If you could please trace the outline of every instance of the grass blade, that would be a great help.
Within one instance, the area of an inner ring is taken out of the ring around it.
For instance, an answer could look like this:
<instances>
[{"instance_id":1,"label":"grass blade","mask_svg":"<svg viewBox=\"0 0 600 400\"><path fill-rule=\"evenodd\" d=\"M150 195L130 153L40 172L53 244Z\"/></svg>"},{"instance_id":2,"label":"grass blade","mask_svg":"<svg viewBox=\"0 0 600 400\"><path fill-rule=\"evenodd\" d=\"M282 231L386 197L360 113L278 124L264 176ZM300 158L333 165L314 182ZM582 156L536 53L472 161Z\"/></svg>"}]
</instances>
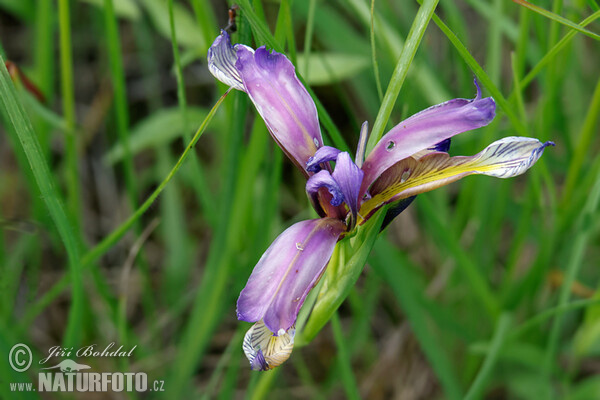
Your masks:
<instances>
[{"instance_id":1,"label":"grass blade","mask_svg":"<svg viewBox=\"0 0 600 400\"><path fill-rule=\"evenodd\" d=\"M30 121L22 106L4 63L4 59L0 58L0 108L6 119L12 125L29 163L42 196L63 243L67 253L69 265L69 276L72 287L72 301L69 313L69 321L64 339L65 345L74 346L79 343L81 322L83 311L83 297L79 242L78 238L65 212L61 196L55 185L54 180Z\"/></svg>"}]
</instances>

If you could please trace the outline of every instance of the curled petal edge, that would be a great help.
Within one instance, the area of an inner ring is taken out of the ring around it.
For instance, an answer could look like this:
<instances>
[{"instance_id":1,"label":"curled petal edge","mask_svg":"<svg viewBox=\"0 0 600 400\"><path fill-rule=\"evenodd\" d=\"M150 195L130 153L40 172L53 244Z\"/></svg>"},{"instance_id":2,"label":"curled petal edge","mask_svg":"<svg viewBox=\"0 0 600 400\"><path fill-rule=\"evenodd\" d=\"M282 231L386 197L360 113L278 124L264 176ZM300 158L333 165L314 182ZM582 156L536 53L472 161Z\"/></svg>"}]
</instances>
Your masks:
<instances>
[{"instance_id":1,"label":"curled petal edge","mask_svg":"<svg viewBox=\"0 0 600 400\"><path fill-rule=\"evenodd\" d=\"M541 156L545 148L549 146L555 146L553 142L541 143L538 139L523 137L506 137L491 144L479 153L473 156L465 156L449 157L447 153L434 152L417 160L411 157L404 159L385 172L373 185L371 189L372 197L363 203L359 213L362 219L358 223L362 223L383 205L435 189L472 174L481 174L501 178L509 178L522 174L534 164Z\"/></svg>"}]
</instances>

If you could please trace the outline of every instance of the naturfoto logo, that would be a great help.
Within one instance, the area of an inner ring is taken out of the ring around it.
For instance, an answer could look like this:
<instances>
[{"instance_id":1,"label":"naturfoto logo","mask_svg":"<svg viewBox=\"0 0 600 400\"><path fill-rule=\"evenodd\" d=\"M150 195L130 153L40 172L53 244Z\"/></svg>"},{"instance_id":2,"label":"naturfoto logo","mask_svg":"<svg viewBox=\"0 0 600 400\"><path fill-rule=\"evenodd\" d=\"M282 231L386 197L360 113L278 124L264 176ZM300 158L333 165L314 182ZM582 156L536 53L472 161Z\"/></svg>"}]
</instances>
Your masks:
<instances>
[{"instance_id":1,"label":"naturfoto logo","mask_svg":"<svg viewBox=\"0 0 600 400\"><path fill-rule=\"evenodd\" d=\"M129 392L164 391L164 380L155 380L149 383L146 372L95 372L91 366L70 359L76 357L130 357L137 346L127 349L122 346L117 347L114 342L102 348L94 344L77 349L54 346L48 350L48 356L38 362L43 365L53 358L66 358L61 361L56 361L44 368L39 368L37 386L30 382L10 382L10 390L14 392L29 392L33 391L46 392ZM24 372L32 365L32 352L27 345L21 343L13 346L9 355L9 363L15 372Z\"/></svg>"}]
</instances>

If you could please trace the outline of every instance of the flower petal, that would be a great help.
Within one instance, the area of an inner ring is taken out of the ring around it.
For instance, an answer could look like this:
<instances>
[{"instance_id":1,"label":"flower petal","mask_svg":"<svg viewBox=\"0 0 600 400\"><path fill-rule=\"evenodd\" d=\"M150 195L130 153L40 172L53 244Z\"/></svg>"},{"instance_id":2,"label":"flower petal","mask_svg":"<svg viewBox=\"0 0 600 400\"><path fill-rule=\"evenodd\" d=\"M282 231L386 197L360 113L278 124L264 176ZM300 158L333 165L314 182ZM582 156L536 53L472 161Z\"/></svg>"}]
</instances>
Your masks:
<instances>
[{"instance_id":1,"label":"flower petal","mask_svg":"<svg viewBox=\"0 0 600 400\"><path fill-rule=\"evenodd\" d=\"M365 173L360 193L361 197L378 177L386 170L396 163L420 151L428 148L457 134L484 126L491 122L495 114L495 103L491 97L481 98L479 87L477 87L478 91L476 98L472 100L462 99L455 99L429 108L414 115L396 126L383 137L368 156L362 167Z\"/></svg>"},{"instance_id":2,"label":"flower petal","mask_svg":"<svg viewBox=\"0 0 600 400\"><path fill-rule=\"evenodd\" d=\"M254 323L262 319L269 330L279 335L285 333L295 322L298 312L311 288L315 285L325 268L341 233L345 231L345 224L340 220L329 218L323 218L296 223L281 234L271 245L263 255L255 267L245 287L240 294L237 304L238 319Z\"/></svg>"},{"instance_id":3,"label":"flower petal","mask_svg":"<svg viewBox=\"0 0 600 400\"><path fill-rule=\"evenodd\" d=\"M238 60L236 66L240 73L245 89L265 122L274 139L295 164L308 176L306 169L306 164L309 159L323 143L318 122L318 117L315 105L311 97L296 76L294 66L284 55L276 52L271 53L263 46L254 52L242 47L237 49Z\"/></svg>"},{"instance_id":4,"label":"flower petal","mask_svg":"<svg viewBox=\"0 0 600 400\"><path fill-rule=\"evenodd\" d=\"M344 194L338 183L329 172L325 170L321 170L307 180L306 187L306 191L315 209L317 210L319 205L319 188L326 188L332 196L330 200L330 204L337 207L343 203L344 199Z\"/></svg>"},{"instance_id":5,"label":"flower petal","mask_svg":"<svg viewBox=\"0 0 600 400\"><path fill-rule=\"evenodd\" d=\"M536 162L541 156L545 147L555 144L551 142L542 143L536 139L523 137L508 137L493 143L476 155L468 157L463 156L449 157L447 153L432 153L417 160L411 157L404 159L385 172L381 176L373 185L371 189L372 197L363 203L359 213L365 220L383 205L392 202L434 189L460 179L465 176L473 174L482 174L502 178L508 178L522 174Z\"/></svg>"},{"instance_id":6,"label":"flower petal","mask_svg":"<svg viewBox=\"0 0 600 400\"><path fill-rule=\"evenodd\" d=\"M229 34L222 29L221 34L215 40L209 49L207 57L209 70L219 81L240 91L244 91L244 88L241 75L236 66L237 58L236 48L243 47L252 52L254 51L246 46L238 44L234 46L231 44Z\"/></svg>"},{"instance_id":7,"label":"flower petal","mask_svg":"<svg viewBox=\"0 0 600 400\"><path fill-rule=\"evenodd\" d=\"M245 335L242 347L245 354L249 361L252 370L259 370L266 371L275 368L287 360L291 354L294 345L295 327L293 326L287 330L283 335L276 336L267 328L263 321L259 321L250 328Z\"/></svg>"},{"instance_id":8,"label":"flower petal","mask_svg":"<svg viewBox=\"0 0 600 400\"><path fill-rule=\"evenodd\" d=\"M355 219L358 211L358 197L364 173L351 159L349 154L346 152L340 152L337 157L335 168L332 174L333 179L337 182L342 193L345 201Z\"/></svg>"},{"instance_id":9,"label":"flower petal","mask_svg":"<svg viewBox=\"0 0 600 400\"><path fill-rule=\"evenodd\" d=\"M307 171L314 172L319 172L321 169L320 164L327 162L336 160L337 156L342 151L333 147L327 146L323 146L317 150L314 156L310 157L306 165Z\"/></svg>"}]
</instances>

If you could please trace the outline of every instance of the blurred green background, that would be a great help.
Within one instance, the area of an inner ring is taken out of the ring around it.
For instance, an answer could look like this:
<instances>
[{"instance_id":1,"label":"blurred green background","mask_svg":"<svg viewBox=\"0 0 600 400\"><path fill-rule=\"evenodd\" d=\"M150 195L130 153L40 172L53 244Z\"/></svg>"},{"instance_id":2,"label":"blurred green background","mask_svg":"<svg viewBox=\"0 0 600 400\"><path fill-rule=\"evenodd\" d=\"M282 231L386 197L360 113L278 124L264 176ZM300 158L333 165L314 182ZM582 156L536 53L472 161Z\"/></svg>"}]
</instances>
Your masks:
<instances>
[{"instance_id":1,"label":"blurred green background","mask_svg":"<svg viewBox=\"0 0 600 400\"><path fill-rule=\"evenodd\" d=\"M228 21L228 3L208 0L0 0L0 53L10 70L0 73L0 350L0 394L2 398L82 398L357 399L600 399L599 207L600 189L600 50L597 0L535 1L542 10L501 0L426 0L419 21L417 1L320 0L240 1L234 42L283 49L314 91L326 142L356 147L361 122L374 122L411 27L427 31L400 68L409 73L401 86L387 129L423 108L456 97L472 98L474 76L498 104L498 114L491 126L455 137L450 154L470 156L500 137L521 135L557 142L527 174L507 181L475 176L421 196L379 237L358 283L333 319L311 343L295 349L289 361L270 373L251 372L240 346L249 324L236 321L235 302L259 256L284 228L311 215L302 176L277 148L244 93L232 93L212 112L225 88L207 72L206 50ZM134 350L131 357L74 359L102 372L147 372L149 380L164 380L164 392L77 394L11 392L10 382L35 382L41 367L55 365L63 358L39 366L52 346L105 348L111 342ZM33 351L33 366L22 374L11 369L6 359L14 343L27 343Z\"/></svg>"}]
</instances>

